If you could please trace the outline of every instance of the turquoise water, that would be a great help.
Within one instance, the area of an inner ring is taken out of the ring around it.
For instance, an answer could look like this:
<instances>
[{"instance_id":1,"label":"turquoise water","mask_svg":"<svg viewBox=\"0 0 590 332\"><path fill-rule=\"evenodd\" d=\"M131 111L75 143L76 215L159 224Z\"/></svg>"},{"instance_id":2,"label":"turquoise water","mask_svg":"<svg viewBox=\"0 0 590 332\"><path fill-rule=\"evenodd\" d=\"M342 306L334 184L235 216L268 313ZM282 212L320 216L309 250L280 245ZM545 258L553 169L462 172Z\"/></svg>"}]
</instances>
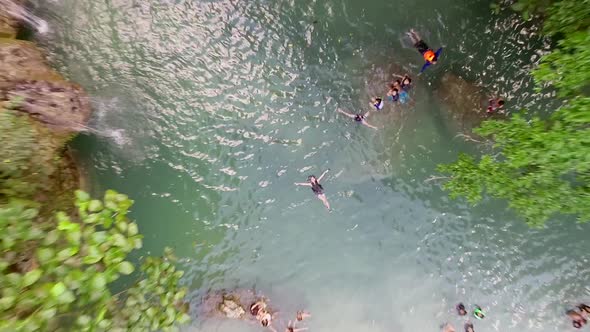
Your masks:
<instances>
[{"instance_id":1,"label":"turquoise water","mask_svg":"<svg viewBox=\"0 0 590 332\"><path fill-rule=\"evenodd\" d=\"M562 313L569 304L589 299L586 226L557 218L544 229L532 230L506 209L505 202L487 200L474 209L461 201L450 201L435 181L429 181L439 163L452 161L459 151L474 152L487 149L457 138L459 125L449 119L448 110L436 93L444 73L452 73L506 97L511 111L526 107L541 111L550 96L534 93L527 71L547 46L532 23L524 23L509 13L492 17L488 1L428 0L402 1L256 1L124 1L60 0L41 2L37 14L50 22L51 33L39 41L47 45L53 65L89 91L95 111L91 125L103 135L81 135L74 144L96 195L110 187L129 194L136 202L132 212L146 238L143 253L159 254L166 245L175 248L187 273L183 281L192 290L191 303L196 312L201 296L211 290L254 287L268 296L281 312L275 326L281 331L297 308L306 308L315 315L306 325L313 331L435 331L447 320L461 330L464 321L454 314L455 303L480 304L489 316L476 324L476 331L562 331L571 328ZM414 74L413 107L386 107L383 113L371 115L367 121L380 127L378 131L358 126L335 110L369 110L369 97L384 93L392 73ZM445 46L441 62L419 77L420 57L403 36L413 26L433 48ZM211 319L196 314L187 331L257 331L261 328L246 323ZM292 185L328 168L332 169L323 183L333 211L329 213L307 188Z\"/></svg>"}]
</instances>

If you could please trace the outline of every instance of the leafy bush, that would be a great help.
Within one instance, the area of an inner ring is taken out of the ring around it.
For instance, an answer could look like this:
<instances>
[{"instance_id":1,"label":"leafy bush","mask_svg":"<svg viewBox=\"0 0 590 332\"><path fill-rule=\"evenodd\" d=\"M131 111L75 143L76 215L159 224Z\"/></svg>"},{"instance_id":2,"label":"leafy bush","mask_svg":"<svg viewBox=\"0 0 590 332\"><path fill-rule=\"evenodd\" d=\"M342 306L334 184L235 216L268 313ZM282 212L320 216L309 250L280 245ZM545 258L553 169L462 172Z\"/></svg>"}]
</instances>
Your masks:
<instances>
[{"instance_id":1,"label":"leafy bush","mask_svg":"<svg viewBox=\"0 0 590 332\"><path fill-rule=\"evenodd\" d=\"M183 272L175 270L173 253L167 248L164 257L158 258L149 257L145 259L138 274L138 280L129 288L117 294L111 294L110 287L123 275L131 275L135 269L133 264L125 260L130 252L143 246L137 224L129 220L127 215L132 202L124 195L107 190L103 201L90 199L88 194L77 191L75 203L79 215L75 218L62 212L56 213L52 222L39 223L35 221L38 211L14 200L0 208L0 231L3 235L0 244L0 281L2 285L0 303L0 331L49 331L60 330L101 331L146 331L172 328L174 324L186 322L188 305L182 301L187 291L177 286Z\"/></svg>"},{"instance_id":2,"label":"leafy bush","mask_svg":"<svg viewBox=\"0 0 590 332\"><path fill-rule=\"evenodd\" d=\"M494 147L501 152L501 158L485 154L478 162L471 156L461 155L458 161L452 164L439 166L439 171L453 175L443 187L451 192L451 197L464 196L473 204L481 200L484 191L495 197L508 199L509 205L524 217L530 225L539 226L553 214L558 213L578 215L580 221L590 220L590 156L590 98L579 98L554 113L549 122L536 118L529 121L518 115L513 116L509 121L486 121L475 132L480 135L494 139L495 143Z\"/></svg>"},{"instance_id":3,"label":"leafy bush","mask_svg":"<svg viewBox=\"0 0 590 332\"><path fill-rule=\"evenodd\" d=\"M494 151L481 157L478 162L474 157L463 155L453 164L439 166L440 171L449 175L450 179L443 187L450 191L451 197L465 196L472 204L480 201L484 192L496 197L507 199L510 206L526 218L530 225L541 225L552 215L557 213L577 215L579 221L590 221L590 99L588 95L590 79L590 0L519 0L512 5L512 9L522 12L526 19L530 12L539 12L545 15L544 31L546 35L558 39L557 47L548 54L542 57L540 65L532 73L540 89L549 86L555 88L559 96L570 99L548 119L534 118L528 121L517 114L507 121L486 121L474 132L495 140Z\"/></svg>"}]
</instances>

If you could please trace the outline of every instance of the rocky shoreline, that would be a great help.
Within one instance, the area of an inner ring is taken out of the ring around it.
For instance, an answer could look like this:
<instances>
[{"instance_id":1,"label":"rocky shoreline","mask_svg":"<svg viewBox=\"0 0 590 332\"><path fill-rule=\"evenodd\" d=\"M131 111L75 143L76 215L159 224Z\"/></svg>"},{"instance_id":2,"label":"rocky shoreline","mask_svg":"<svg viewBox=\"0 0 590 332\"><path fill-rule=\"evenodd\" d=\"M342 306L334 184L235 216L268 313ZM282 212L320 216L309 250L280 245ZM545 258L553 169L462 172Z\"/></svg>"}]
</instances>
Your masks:
<instances>
[{"instance_id":1,"label":"rocky shoreline","mask_svg":"<svg viewBox=\"0 0 590 332\"><path fill-rule=\"evenodd\" d=\"M75 137L78 132L83 131L91 115L91 110L88 97L81 87L68 81L49 66L43 51L32 42L16 39L20 23L7 12L6 8L0 8L0 112L8 113L12 117L18 118L20 133L10 133L10 125L4 125L8 130L0 134L5 143L35 150L30 155L35 156L24 160L13 160L9 156L0 155L4 167L16 167L21 170L22 176L26 182L38 184L30 197L20 197L34 200L49 210L63 209L68 206L73 191L81 186L80 172L68 148L68 142ZM26 132L27 144L21 144L17 139L22 132ZM14 166L8 163L20 163ZM21 4L21 0L14 3Z\"/></svg>"}]
</instances>

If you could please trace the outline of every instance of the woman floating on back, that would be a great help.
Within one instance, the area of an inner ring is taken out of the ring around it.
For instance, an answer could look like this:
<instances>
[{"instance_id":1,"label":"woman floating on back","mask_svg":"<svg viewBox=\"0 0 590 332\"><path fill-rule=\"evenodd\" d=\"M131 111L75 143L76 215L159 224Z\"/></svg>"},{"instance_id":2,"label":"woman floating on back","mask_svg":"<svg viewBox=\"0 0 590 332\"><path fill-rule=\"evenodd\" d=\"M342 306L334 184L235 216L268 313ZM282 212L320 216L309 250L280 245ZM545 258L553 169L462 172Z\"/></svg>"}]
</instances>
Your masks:
<instances>
[{"instance_id":1,"label":"woman floating on back","mask_svg":"<svg viewBox=\"0 0 590 332\"><path fill-rule=\"evenodd\" d=\"M325 171L324 171L321 176L317 179L314 175L310 175L308 178L308 182L304 183L295 183L295 185L300 186L310 186L313 192L322 202L327 209L330 210L330 205L323 191L323 188L320 182L328 172L330 170L329 169Z\"/></svg>"},{"instance_id":2,"label":"woman floating on back","mask_svg":"<svg viewBox=\"0 0 590 332\"><path fill-rule=\"evenodd\" d=\"M442 51L442 47L437 50L436 52L431 49L421 38L413 29L406 33L410 38L414 44L414 46L423 57L425 61L425 63L422 68L420 72L421 73L429 66L437 63L438 58Z\"/></svg>"}]
</instances>

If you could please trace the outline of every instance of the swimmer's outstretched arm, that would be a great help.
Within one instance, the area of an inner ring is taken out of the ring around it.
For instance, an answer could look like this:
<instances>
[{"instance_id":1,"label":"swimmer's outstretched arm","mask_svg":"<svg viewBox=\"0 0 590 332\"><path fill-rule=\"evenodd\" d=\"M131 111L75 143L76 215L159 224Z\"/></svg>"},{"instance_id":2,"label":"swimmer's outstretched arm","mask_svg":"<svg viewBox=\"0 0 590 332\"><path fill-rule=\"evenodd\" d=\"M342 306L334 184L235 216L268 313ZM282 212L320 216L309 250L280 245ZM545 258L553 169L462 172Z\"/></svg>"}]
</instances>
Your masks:
<instances>
[{"instance_id":1,"label":"swimmer's outstretched arm","mask_svg":"<svg viewBox=\"0 0 590 332\"><path fill-rule=\"evenodd\" d=\"M356 115L348 113L340 109L337 109L337 113L338 112L347 116L351 118L355 118L356 116Z\"/></svg>"},{"instance_id":2,"label":"swimmer's outstretched arm","mask_svg":"<svg viewBox=\"0 0 590 332\"><path fill-rule=\"evenodd\" d=\"M323 178L330 170L331 169L326 169L328 170L324 171L318 179L317 181L320 182Z\"/></svg>"},{"instance_id":3,"label":"swimmer's outstretched arm","mask_svg":"<svg viewBox=\"0 0 590 332\"><path fill-rule=\"evenodd\" d=\"M295 185L298 186L304 186L311 187L311 183L307 182L303 183L304 182L295 182Z\"/></svg>"}]
</instances>

